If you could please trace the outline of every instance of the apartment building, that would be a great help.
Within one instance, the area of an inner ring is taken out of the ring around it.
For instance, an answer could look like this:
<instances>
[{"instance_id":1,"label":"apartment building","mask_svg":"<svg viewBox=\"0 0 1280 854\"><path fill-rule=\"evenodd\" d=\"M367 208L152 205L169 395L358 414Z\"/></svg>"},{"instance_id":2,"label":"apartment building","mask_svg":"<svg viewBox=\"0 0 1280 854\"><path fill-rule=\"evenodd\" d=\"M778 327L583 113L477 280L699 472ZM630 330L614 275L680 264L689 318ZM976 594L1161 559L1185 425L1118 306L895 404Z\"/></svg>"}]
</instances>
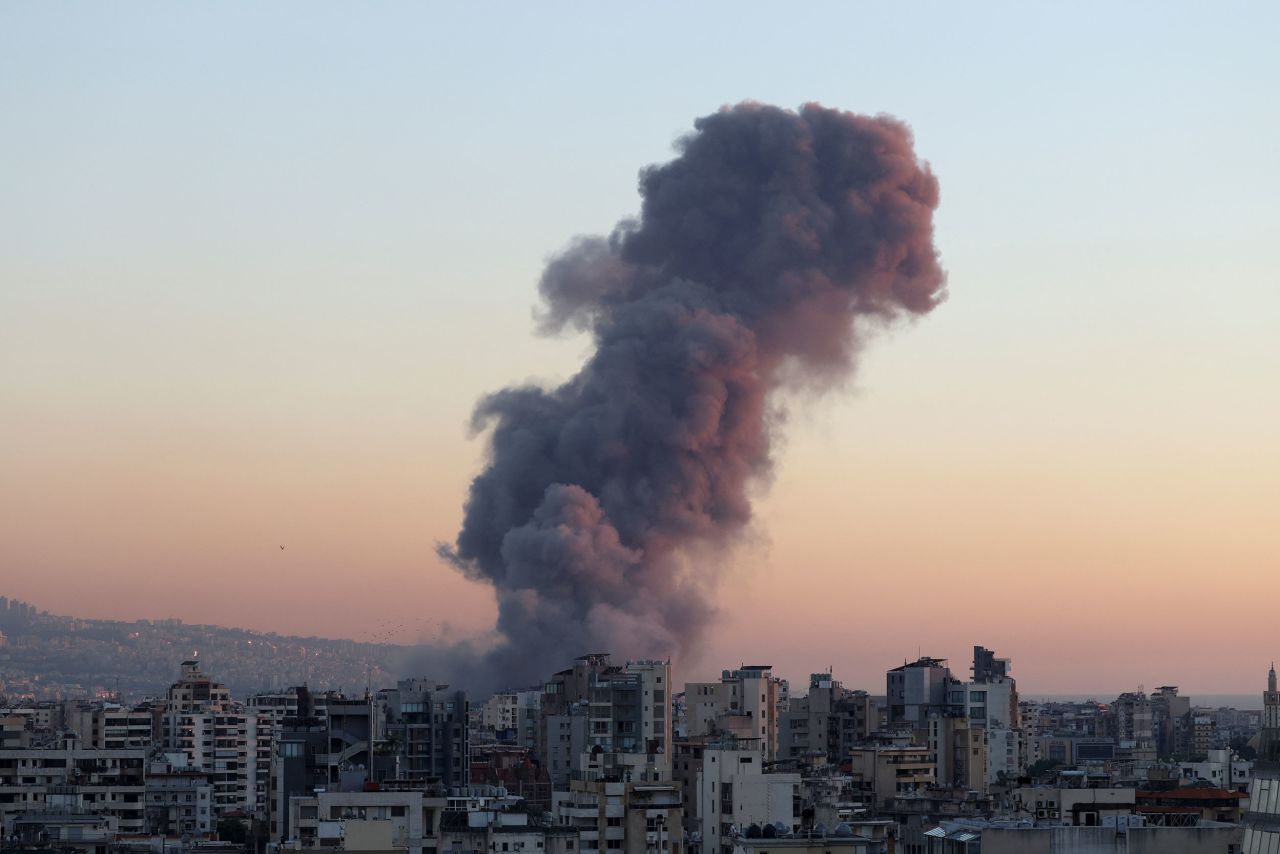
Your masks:
<instances>
[{"instance_id":1,"label":"apartment building","mask_svg":"<svg viewBox=\"0 0 1280 854\"><path fill-rule=\"evenodd\" d=\"M439 844L442 815L448 803L441 789L406 788L364 792L325 792L289 798L289 835L279 844L282 850L338 849L352 851L402 852L406 854L437 854L440 850Z\"/></svg>"},{"instance_id":2,"label":"apartment building","mask_svg":"<svg viewBox=\"0 0 1280 854\"><path fill-rule=\"evenodd\" d=\"M208 774L187 768L175 767L166 762L154 762L147 770L145 782L146 829L148 833L164 836L203 836L211 833L215 827L213 809L213 787Z\"/></svg>"},{"instance_id":3,"label":"apartment building","mask_svg":"<svg viewBox=\"0 0 1280 854\"><path fill-rule=\"evenodd\" d=\"M449 786L465 786L470 780L469 700L466 693L426 679L406 679L398 682L396 688L380 690L375 699L377 721L375 737L381 737L394 747L399 763L394 776L423 783L436 782Z\"/></svg>"},{"instance_id":4,"label":"apartment building","mask_svg":"<svg viewBox=\"0 0 1280 854\"><path fill-rule=\"evenodd\" d=\"M89 702L70 702L66 704L63 715L64 726L79 736L81 746L100 749L145 748L151 745L160 720L160 707L149 704L140 704L129 706L103 701Z\"/></svg>"},{"instance_id":5,"label":"apartment building","mask_svg":"<svg viewBox=\"0 0 1280 854\"><path fill-rule=\"evenodd\" d=\"M785 759L798 759L815 756L839 760L839 725L833 725L837 711L837 706L845 692L840 683L829 672L810 675L807 696L791 699L781 716L780 725L778 757Z\"/></svg>"},{"instance_id":6,"label":"apartment building","mask_svg":"<svg viewBox=\"0 0 1280 854\"><path fill-rule=\"evenodd\" d=\"M627 755L642 759L608 760L609 764L627 767L648 776L649 781L670 780L673 728L670 697L671 673L670 662L654 660L631 661L621 666L611 665L608 654L594 654L577 658L572 668L553 675L543 687L540 753L555 786L563 788L574 774L581 757L589 753Z\"/></svg>"},{"instance_id":7,"label":"apartment building","mask_svg":"<svg viewBox=\"0 0 1280 854\"><path fill-rule=\"evenodd\" d=\"M787 697L786 681L773 676L768 665L744 666L735 670L724 670L719 682L685 683L686 723L685 734L690 737L727 733L755 744L766 761L777 759L779 747L779 719L782 705Z\"/></svg>"},{"instance_id":8,"label":"apartment building","mask_svg":"<svg viewBox=\"0 0 1280 854\"><path fill-rule=\"evenodd\" d=\"M9 833L21 816L42 811L100 817L114 833L142 833L146 828L144 767L145 751L141 749L94 749L75 746L75 739L66 739L59 746L0 750L0 824Z\"/></svg>"},{"instance_id":9,"label":"apartment building","mask_svg":"<svg viewBox=\"0 0 1280 854\"><path fill-rule=\"evenodd\" d=\"M926 745L876 744L852 749L850 756L850 775L854 786L861 792L870 794L879 808L887 807L894 798L923 792L937 784L935 759L932 750Z\"/></svg>"},{"instance_id":10,"label":"apartment building","mask_svg":"<svg viewBox=\"0 0 1280 854\"><path fill-rule=\"evenodd\" d=\"M266 818L267 791L272 751L272 725L270 719L262 717L256 712L228 710L230 711L183 714L174 719L177 737L175 749L186 756L186 767L208 774L213 790L213 808L215 817L234 812L241 812L260 818Z\"/></svg>"},{"instance_id":11,"label":"apartment building","mask_svg":"<svg viewBox=\"0 0 1280 854\"><path fill-rule=\"evenodd\" d=\"M960 681L953 677L945 659L921 657L914 661L890 670L886 673L887 721L889 726L923 730L926 726L930 710L946 707L948 700L948 690Z\"/></svg>"},{"instance_id":12,"label":"apartment building","mask_svg":"<svg viewBox=\"0 0 1280 854\"><path fill-rule=\"evenodd\" d=\"M987 731L983 723L958 715L949 715L935 712L930 715L928 723L929 730L928 745L934 759L934 777L939 785L970 790L984 796L988 790L987 778L988 756Z\"/></svg>"},{"instance_id":13,"label":"apartment building","mask_svg":"<svg viewBox=\"0 0 1280 854\"><path fill-rule=\"evenodd\" d=\"M796 830L801 822L801 776L797 773L766 773L761 755L754 749L740 749L733 743L722 745L708 745L701 755L700 767L694 778L691 799L693 823L687 826L698 829L701 854L732 854L735 838L751 825L777 825Z\"/></svg>"},{"instance_id":14,"label":"apartment building","mask_svg":"<svg viewBox=\"0 0 1280 854\"><path fill-rule=\"evenodd\" d=\"M612 852L616 854L681 854L684 836L680 788L672 782L625 782L594 773L589 779L574 779L567 790L553 793L553 815L555 822L577 831L580 849L585 854Z\"/></svg>"},{"instance_id":15,"label":"apartment building","mask_svg":"<svg viewBox=\"0 0 1280 854\"><path fill-rule=\"evenodd\" d=\"M536 749L538 744L538 729L540 724L542 691L504 691L496 693L480 707L476 722L479 735L486 739Z\"/></svg>"},{"instance_id":16,"label":"apartment building","mask_svg":"<svg viewBox=\"0 0 1280 854\"><path fill-rule=\"evenodd\" d=\"M390 742L381 753L373 749L373 734L377 721L372 698L346 698L334 693L313 696L303 688L292 710L293 717L284 717L275 725L268 791L268 825L272 839L289 835L289 798L324 791L361 791L368 783L396 777L399 761Z\"/></svg>"},{"instance_id":17,"label":"apartment building","mask_svg":"<svg viewBox=\"0 0 1280 854\"><path fill-rule=\"evenodd\" d=\"M180 738L183 717L222 712L231 708L232 702L230 690L203 673L198 660L191 659L181 662L179 679L168 688L162 720L162 742L167 746L175 746Z\"/></svg>"}]
</instances>

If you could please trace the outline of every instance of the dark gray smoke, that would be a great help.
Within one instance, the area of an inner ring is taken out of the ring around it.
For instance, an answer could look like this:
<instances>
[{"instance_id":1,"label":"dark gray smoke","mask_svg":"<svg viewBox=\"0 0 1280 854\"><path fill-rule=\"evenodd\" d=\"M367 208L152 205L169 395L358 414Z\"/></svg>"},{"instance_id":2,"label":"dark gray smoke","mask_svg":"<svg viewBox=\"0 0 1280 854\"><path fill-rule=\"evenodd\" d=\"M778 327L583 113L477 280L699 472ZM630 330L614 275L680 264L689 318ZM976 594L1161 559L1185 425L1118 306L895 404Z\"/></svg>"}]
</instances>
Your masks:
<instances>
[{"instance_id":1,"label":"dark gray smoke","mask_svg":"<svg viewBox=\"0 0 1280 854\"><path fill-rule=\"evenodd\" d=\"M620 222L609 236L578 239L548 265L540 284L543 332L574 328L590 332L596 348L578 374L558 388L512 387L483 398L474 415L475 430L491 427L489 466L473 480L457 542L440 553L469 577L494 585L499 609L497 646L467 662L474 687L532 684L585 652L664 656L689 651L711 619L719 564L705 556L729 545L751 520L748 486L771 469L769 393L786 381L822 388L847 376L858 348L861 316L881 321L928 312L943 299L944 276L932 241L932 214L938 202L938 182L914 153L909 128L892 118L862 116L809 104L797 112L746 102L698 119L673 160L640 172L640 218Z\"/></svg>"}]
</instances>

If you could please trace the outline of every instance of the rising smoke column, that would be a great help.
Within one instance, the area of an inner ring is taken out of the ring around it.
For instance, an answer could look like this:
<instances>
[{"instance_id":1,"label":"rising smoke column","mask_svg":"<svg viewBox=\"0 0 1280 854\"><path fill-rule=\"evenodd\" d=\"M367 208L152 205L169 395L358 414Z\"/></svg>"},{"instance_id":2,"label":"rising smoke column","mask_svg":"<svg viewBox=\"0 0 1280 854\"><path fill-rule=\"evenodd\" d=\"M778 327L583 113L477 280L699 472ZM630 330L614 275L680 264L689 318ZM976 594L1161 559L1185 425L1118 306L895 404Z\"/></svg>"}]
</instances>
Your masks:
<instances>
[{"instance_id":1,"label":"rising smoke column","mask_svg":"<svg viewBox=\"0 0 1280 854\"><path fill-rule=\"evenodd\" d=\"M512 387L483 398L474 413L474 429L491 428L488 466L473 480L457 542L439 551L469 577L494 585L499 610L497 646L483 656L471 680L516 686L535 682L585 652L664 656L690 650L712 613L719 562L705 557L730 544L751 520L748 487L771 470L769 394L785 382L827 388L849 375L859 345L860 317L882 321L929 312L943 297L944 276L932 240L932 213L938 202L938 182L914 153L909 128L892 118L862 116L809 104L796 111L746 102L698 119L673 160L640 172L640 217L621 221L608 237L580 238L549 263L540 283L543 332L572 328L589 332L596 348L577 375L558 388Z\"/></svg>"}]
</instances>

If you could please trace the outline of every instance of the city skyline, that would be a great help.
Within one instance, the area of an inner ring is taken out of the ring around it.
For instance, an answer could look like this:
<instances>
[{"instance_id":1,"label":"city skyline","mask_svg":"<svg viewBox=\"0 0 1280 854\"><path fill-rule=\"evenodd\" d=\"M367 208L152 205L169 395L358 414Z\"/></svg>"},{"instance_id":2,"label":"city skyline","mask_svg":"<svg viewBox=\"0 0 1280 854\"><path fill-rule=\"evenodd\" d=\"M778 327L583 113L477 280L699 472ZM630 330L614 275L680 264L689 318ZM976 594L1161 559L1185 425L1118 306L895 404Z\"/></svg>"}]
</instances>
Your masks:
<instances>
[{"instance_id":1,"label":"city skyline","mask_svg":"<svg viewBox=\"0 0 1280 854\"><path fill-rule=\"evenodd\" d=\"M397 643L484 636L495 624L494 596L435 557L458 530L468 483L483 466L483 444L465 429L477 397L526 377L555 384L578 370L589 343L534 335L535 283L549 255L637 210L636 170L671 158L671 143L695 117L750 98L794 109L806 102L903 119L942 185L936 228L951 298L924 321L872 337L848 386L816 401L795 393L770 483L754 490L755 522L735 548L700 655L679 670L712 675L726 662L764 660L796 679L829 665L851 686L918 651L964 661L967 643L982 643L1013 656L1022 685L1117 693L1166 675L1189 693L1248 694L1272 656L1267 590L1280 556L1280 410L1275 196L1280 189L1270 150L1280 119L1264 106L1278 81L1268 37L1279 12L1266 4L1053 10L1004 6L988 15L937 7L923 31L904 10L826 6L827 26L710 6L688 11L681 30L636 12L583 10L569 23L514 9L501 26L466 8L393 6L359 17L322 3L309 15L243 6L165 14L18 4L0 9L0 104L12 127L0 140L0 463L0 593L75 617L186 620L285 633L372 638L398 624Z\"/></svg>"}]
</instances>

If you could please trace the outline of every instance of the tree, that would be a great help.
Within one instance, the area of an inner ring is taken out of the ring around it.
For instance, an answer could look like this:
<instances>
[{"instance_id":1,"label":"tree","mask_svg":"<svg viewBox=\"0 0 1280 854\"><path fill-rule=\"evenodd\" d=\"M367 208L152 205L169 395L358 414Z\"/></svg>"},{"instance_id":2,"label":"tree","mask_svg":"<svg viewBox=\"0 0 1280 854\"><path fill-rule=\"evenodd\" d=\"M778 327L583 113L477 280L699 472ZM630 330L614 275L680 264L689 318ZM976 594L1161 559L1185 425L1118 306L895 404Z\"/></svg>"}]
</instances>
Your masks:
<instances>
[{"instance_id":1,"label":"tree","mask_svg":"<svg viewBox=\"0 0 1280 854\"><path fill-rule=\"evenodd\" d=\"M1241 759L1251 761L1257 758L1257 751L1250 743L1251 739L1247 737L1243 736L1231 739L1229 746Z\"/></svg>"},{"instance_id":2,"label":"tree","mask_svg":"<svg viewBox=\"0 0 1280 854\"><path fill-rule=\"evenodd\" d=\"M221 840L243 845L247 842L248 832L243 822L233 818L225 818L219 820L217 824L217 834Z\"/></svg>"},{"instance_id":3,"label":"tree","mask_svg":"<svg viewBox=\"0 0 1280 854\"><path fill-rule=\"evenodd\" d=\"M1050 771L1063 765L1061 761L1053 759L1041 759L1034 763L1029 769L1029 776L1034 777L1044 776Z\"/></svg>"}]
</instances>

